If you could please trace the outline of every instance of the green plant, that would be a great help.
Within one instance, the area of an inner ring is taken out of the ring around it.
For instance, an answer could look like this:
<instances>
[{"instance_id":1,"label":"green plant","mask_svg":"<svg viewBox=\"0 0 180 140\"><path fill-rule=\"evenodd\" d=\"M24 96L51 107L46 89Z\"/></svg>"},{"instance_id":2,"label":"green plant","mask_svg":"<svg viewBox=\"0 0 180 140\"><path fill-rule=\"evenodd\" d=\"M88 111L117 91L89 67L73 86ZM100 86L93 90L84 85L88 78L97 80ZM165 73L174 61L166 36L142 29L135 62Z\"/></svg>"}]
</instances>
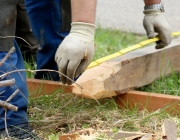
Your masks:
<instances>
[{"instance_id":1,"label":"green plant","mask_svg":"<svg viewBox=\"0 0 180 140\"><path fill-rule=\"evenodd\" d=\"M94 57L94 60L119 51L125 48L130 47L130 46L138 43L144 40L145 40L146 37L145 36L137 35L133 33L130 33L117 30L103 29L99 27L98 29L97 27L95 38L96 49Z\"/></svg>"},{"instance_id":2,"label":"green plant","mask_svg":"<svg viewBox=\"0 0 180 140\"><path fill-rule=\"evenodd\" d=\"M148 132L149 133L156 133L161 132L161 127L162 123L165 118L169 118L175 121L177 125L178 131L178 136L180 136L180 119L176 116L172 116L167 113L162 109L155 112L148 112L144 109L145 110L140 111L135 107L128 108L125 104L126 108L119 108L113 98L106 99L102 99L97 101L90 99L81 98L71 93L67 94L63 93L63 90L58 90L52 95L44 96L37 98L29 98L29 107L28 109L29 119L33 127L38 133L41 136L46 140L53 140L58 139L59 135L81 129L86 128L91 128L99 130L106 129L112 129L114 133L119 130ZM116 30L98 28L95 36L96 50L94 60L116 52L122 49L130 46L145 40L146 36L141 36L130 33L123 32ZM180 80L180 74L176 74L173 69L170 63L167 65L171 66L172 73L169 77L164 77L162 72L162 77L151 84L147 86L137 89L143 91L164 93L161 91L169 91L168 94L174 93L179 96ZM31 64L26 63L26 69L34 69ZM102 134L98 139L100 140L106 138L106 136ZM27 75L31 77L34 75Z\"/></svg>"}]
</instances>

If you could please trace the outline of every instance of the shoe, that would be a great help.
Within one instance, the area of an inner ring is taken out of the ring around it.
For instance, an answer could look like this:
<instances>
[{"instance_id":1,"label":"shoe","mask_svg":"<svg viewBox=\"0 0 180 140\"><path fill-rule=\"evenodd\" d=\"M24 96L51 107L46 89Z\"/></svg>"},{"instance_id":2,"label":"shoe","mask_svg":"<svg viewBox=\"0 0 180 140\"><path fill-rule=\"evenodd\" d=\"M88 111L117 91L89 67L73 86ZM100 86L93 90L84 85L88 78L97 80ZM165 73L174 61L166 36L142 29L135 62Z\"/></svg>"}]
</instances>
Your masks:
<instances>
[{"instance_id":1,"label":"shoe","mask_svg":"<svg viewBox=\"0 0 180 140\"><path fill-rule=\"evenodd\" d=\"M16 140L16 139L19 140L41 140L33 131L32 133L32 129L29 125L29 123L24 123L20 124L13 126L8 127L8 131L10 138L12 138ZM8 137L6 133L5 129L1 129L0 132L0 138L3 138Z\"/></svg>"}]
</instances>

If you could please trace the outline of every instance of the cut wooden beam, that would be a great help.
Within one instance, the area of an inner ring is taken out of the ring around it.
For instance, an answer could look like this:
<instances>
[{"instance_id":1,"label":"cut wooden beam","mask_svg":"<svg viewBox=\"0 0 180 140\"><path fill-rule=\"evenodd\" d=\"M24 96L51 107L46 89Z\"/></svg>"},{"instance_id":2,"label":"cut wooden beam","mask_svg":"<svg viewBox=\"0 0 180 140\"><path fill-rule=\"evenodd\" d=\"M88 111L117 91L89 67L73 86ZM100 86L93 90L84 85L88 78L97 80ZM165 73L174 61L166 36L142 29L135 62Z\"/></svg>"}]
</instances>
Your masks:
<instances>
[{"instance_id":1,"label":"cut wooden beam","mask_svg":"<svg viewBox=\"0 0 180 140\"><path fill-rule=\"evenodd\" d=\"M180 98L179 96L167 95L162 94L152 93L137 91L132 90L127 93L116 96L115 99L117 103L120 107L127 108L131 109L136 108L140 110L146 109L150 112L155 111L161 109L172 114L174 113L176 114L180 112L180 105L179 107L180 102ZM73 89L73 87L71 86L62 86L61 83L51 81L32 79L27 79L28 86L29 90L29 93L30 97L36 97L44 95L51 95L55 92L57 92L61 90L63 90L64 93L72 93Z\"/></svg>"},{"instance_id":2,"label":"cut wooden beam","mask_svg":"<svg viewBox=\"0 0 180 140\"><path fill-rule=\"evenodd\" d=\"M159 111L157 110L162 111L168 112L171 114L179 114L180 110L180 105L179 107L180 102L180 98L179 96L167 95L162 94L152 93L137 91L131 91L125 94L120 95L114 98L119 106L120 107L127 109L132 109L136 108L140 110L144 110L145 109L149 111L150 112Z\"/></svg>"},{"instance_id":3,"label":"cut wooden beam","mask_svg":"<svg viewBox=\"0 0 180 140\"><path fill-rule=\"evenodd\" d=\"M172 70L176 72L180 71L179 55L180 53L180 39L174 39L170 45L164 49L157 50L152 46L133 51L103 63L98 66L92 68L87 70L80 76L76 82L78 84L74 84L71 86L63 85L59 82L55 82L44 80L28 79L28 86L30 93L30 97L36 97L40 95L44 95L51 94L58 90L64 90L64 92L74 93L81 96L94 99L106 98L109 97L116 96L120 93L125 93L134 88L135 87L141 87L145 85L149 84L162 76L171 74Z\"/></svg>"},{"instance_id":4,"label":"cut wooden beam","mask_svg":"<svg viewBox=\"0 0 180 140\"><path fill-rule=\"evenodd\" d=\"M174 39L170 45L164 49L156 50L154 46L147 47L133 51L103 63L98 66L92 68L87 70L80 76L76 82L81 86L73 85L73 93L84 96L85 97L97 99L115 96L117 95L117 91L120 93L126 91L135 87L141 87L151 83L162 76L171 74L173 70L175 72L180 71L179 55L180 53L180 38Z\"/></svg>"},{"instance_id":5,"label":"cut wooden beam","mask_svg":"<svg viewBox=\"0 0 180 140\"><path fill-rule=\"evenodd\" d=\"M29 96L32 97L36 97L46 95L51 95L56 92L62 91L66 93L72 93L72 88L74 87L70 86L66 86L59 82L50 81L46 80L31 79L27 79L28 88L29 92Z\"/></svg>"}]
</instances>

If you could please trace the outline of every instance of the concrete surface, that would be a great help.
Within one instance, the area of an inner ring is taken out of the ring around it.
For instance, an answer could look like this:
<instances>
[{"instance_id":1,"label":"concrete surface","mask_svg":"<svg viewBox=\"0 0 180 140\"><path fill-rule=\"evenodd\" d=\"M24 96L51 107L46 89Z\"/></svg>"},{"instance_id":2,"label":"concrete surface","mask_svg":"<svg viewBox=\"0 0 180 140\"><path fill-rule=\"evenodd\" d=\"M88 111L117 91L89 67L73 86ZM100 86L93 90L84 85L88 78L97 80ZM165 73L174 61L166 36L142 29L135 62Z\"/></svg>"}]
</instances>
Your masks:
<instances>
[{"instance_id":1,"label":"concrete surface","mask_svg":"<svg viewBox=\"0 0 180 140\"><path fill-rule=\"evenodd\" d=\"M99 25L103 28L108 28L117 29L125 31L132 32L140 34L146 34L142 23L144 15L143 12L144 4L143 0L97 0L97 6L96 21L96 25L99 26ZM171 27L173 33L174 32L180 31L180 0L164 0L163 2L165 6L165 16Z\"/></svg>"}]
</instances>

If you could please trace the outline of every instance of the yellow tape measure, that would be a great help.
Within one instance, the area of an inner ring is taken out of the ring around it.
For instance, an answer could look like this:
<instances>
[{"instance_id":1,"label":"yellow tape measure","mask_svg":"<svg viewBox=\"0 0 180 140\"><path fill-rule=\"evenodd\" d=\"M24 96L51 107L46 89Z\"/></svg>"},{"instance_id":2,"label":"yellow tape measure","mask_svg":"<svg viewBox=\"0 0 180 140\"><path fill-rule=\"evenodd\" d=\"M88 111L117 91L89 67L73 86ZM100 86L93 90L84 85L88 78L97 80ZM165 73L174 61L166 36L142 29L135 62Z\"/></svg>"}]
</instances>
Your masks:
<instances>
[{"instance_id":1,"label":"yellow tape measure","mask_svg":"<svg viewBox=\"0 0 180 140\"><path fill-rule=\"evenodd\" d=\"M102 63L109 60L117 57L129 52L139 48L143 47L147 45L155 42L159 40L159 38L152 38L154 39L149 39L141 42L137 44L124 49L117 52L101 58L94 61L90 63L90 64L87 68L87 69L97 66ZM172 35L173 37L180 36L180 32L173 32Z\"/></svg>"}]
</instances>

